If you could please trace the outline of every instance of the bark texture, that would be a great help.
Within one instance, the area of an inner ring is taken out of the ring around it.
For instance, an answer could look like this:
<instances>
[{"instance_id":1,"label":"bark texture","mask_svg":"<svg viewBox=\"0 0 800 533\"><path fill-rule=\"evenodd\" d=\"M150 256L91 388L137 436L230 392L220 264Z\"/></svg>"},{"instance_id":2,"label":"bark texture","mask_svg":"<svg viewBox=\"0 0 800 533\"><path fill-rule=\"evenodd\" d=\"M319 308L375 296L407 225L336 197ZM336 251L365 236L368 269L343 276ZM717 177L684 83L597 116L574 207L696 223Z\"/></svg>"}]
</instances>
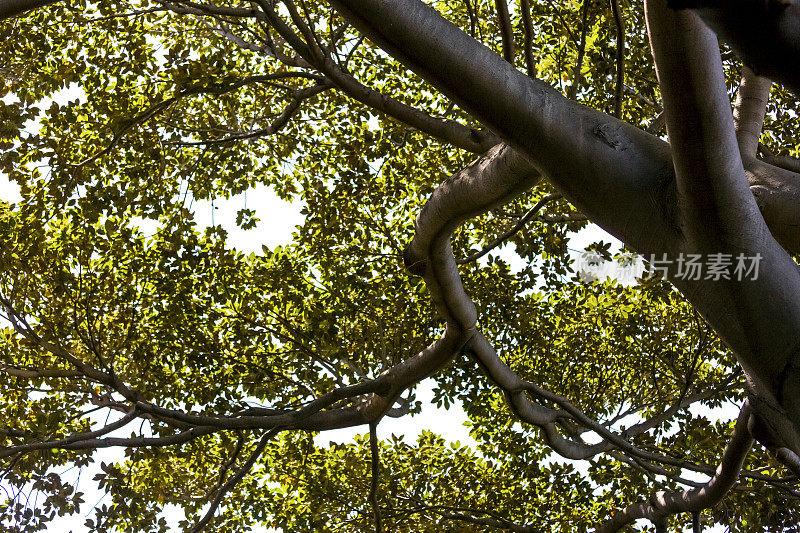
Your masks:
<instances>
[{"instance_id":1,"label":"bark texture","mask_svg":"<svg viewBox=\"0 0 800 533\"><path fill-rule=\"evenodd\" d=\"M792 451L800 452L800 376L796 369L800 347L800 277L795 262L773 237L751 191L739 150L715 37L693 13L676 13L668 9L665 1L648 4L648 21L663 91L671 146L621 121L569 101L548 86L521 73L420 1L334 0L343 15L379 45L461 105L521 152L593 221L641 253L661 253L674 258L681 253L761 255L763 269L757 280L676 280L677 286L734 351L748 376L755 398L753 408L770 421L771 428Z\"/></svg>"}]
</instances>

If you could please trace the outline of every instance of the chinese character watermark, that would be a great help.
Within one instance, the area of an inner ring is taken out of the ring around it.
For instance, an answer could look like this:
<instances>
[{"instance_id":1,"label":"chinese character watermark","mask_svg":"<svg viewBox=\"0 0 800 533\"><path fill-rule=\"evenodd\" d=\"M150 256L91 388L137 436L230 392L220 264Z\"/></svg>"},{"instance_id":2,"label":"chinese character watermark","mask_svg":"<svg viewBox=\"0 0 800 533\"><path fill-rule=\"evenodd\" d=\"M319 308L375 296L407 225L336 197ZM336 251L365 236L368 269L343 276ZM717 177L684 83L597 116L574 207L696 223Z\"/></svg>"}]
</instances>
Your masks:
<instances>
[{"instance_id":1,"label":"chinese character watermark","mask_svg":"<svg viewBox=\"0 0 800 533\"><path fill-rule=\"evenodd\" d=\"M578 256L574 264L578 279L583 282L588 283L608 278L627 286L635 285L638 279L642 277L646 266L642 258L632 253L619 254L610 259L605 259L598 253L591 251L585 251Z\"/></svg>"},{"instance_id":2,"label":"chinese character watermark","mask_svg":"<svg viewBox=\"0 0 800 533\"><path fill-rule=\"evenodd\" d=\"M760 264L762 257L760 253L750 256L741 253L735 256L728 253L714 253L706 255L679 253L675 259L668 258L667 254L649 256L649 270L652 274L651 278L660 275L666 279L668 273L672 268L673 274L672 279L681 280L709 280L713 281L728 280L741 281L747 279L755 281L758 277Z\"/></svg>"},{"instance_id":3,"label":"chinese character watermark","mask_svg":"<svg viewBox=\"0 0 800 533\"><path fill-rule=\"evenodd\" d=\"M624 285L631 285L643 280L651 280L658 277L676 280L705 280L714 281L733 280L737 281L750 280L757 281L762 255L758 254L753 255L722 253L701 254L681 253L671 257L666 254L653 254L646 259L631 253L617 255L611 260L605 259L598 253L591 251L584 251L577 259L574 264L579 280L589 283L606 278L613 279Z\"/></svg>"}]
</instances>

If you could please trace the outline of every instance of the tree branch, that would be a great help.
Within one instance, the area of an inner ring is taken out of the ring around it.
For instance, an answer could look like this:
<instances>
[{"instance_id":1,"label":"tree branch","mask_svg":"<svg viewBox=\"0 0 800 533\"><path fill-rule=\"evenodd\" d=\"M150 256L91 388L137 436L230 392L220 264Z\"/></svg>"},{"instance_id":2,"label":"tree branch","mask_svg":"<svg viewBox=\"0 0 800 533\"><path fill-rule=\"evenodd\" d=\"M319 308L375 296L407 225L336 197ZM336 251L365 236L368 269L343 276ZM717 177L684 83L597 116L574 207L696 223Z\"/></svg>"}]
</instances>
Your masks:
<instances>
[{"instance_id":1,"label":"tree branch","mask_svg":"<svg viewBox=\"0 0 800 533\"><path fill-rule=\"evenodd\" d=\"M455 520L476 525L488 526L494 528L513 532L514 533L535 533L542 530L531 525L521 525L505 520L499 520L495 518L485 517L477 517L463 513L443 512L434 509L430 509L440 515L442 519L449 520Z\"/></svg>"},{"instance_id":2,"label":"tree branch","mask_svg":"<svg viewBox=\"0 0 800 533\"><path fill-rule=\"evenodd\" d=\"M499 27L501 32L503 56L506 61L513 65L515 52L513 27L511 21L508 7L507 0L495 0L495 4Z\"/></svg>"},{"instance_id":3,"label":"tree branch","mask_svg":"<svg viewBox=\"0 0 800 533\"><path fill-rule=\"evenodd\" d=\"M332 0L343 16L388 52L435 86L483 123L503 135L510 144L521 151L588 217L636 249L669 248L677 243L678 234L667 205L672 171L668 148L665 144L635 127L570 101L546 84L519 72L418 0L383 2L376 0Z\"/></svg>"},{"instance_id":4,"label":"tree branch","mask_svg":"<svg viewBox=\"0 0 800 533\"><path fill-rule=\"evenodd\" d=\"M0 448L0 458L6 457L20 453L26 453L31 451L38 450L61 448L75 449L80 448L83 443L94 440L101 436L123 427L137 417L137 413L136 409L130 409L121 419L105 426L99 430L74 434L68 437L61 439L49 441L32 443Z\"/></svg>"},{"instance_id":5,"label":"tree branch","mask_svg":"<svg viewBox=\"0 0 800 533\"><path fill-rule=\"evenodd\" d=\"M709 238L719 238L735 219L736 231L741 231L742 220L760 219L754 200L748 190L735 136L735 132L716 36L691 12L675 12L668 9L665 0L649 0L645 5L649 35L664 104L667 127L676 173L681 210L690 238L696 238L700 228L715 233Z\"/></svg>"},{"instance_id":6,"label":"tree branch","mask_svg":"<svg viewBox=\"0 0 800 533\"><path fill-rule=\"evenodd\" d=\"M498 144L499 140L493 133L466 126L454 120L435 118L417 109L372 89L364 85L334 62L328 55L317 58L309 50L306 44L278 15L266 0L255 0L261 8L267 21L296 52L321 72L338 88L347 95L377 111L388 115L418 130L443 140L463 149L476 153L483 153L494 145Z\"/></svg>"},{"instance_id":7,"label":"tree branch","mask_svg":"<svg viewBox=\"0 0 800 533\"><path fill-rule=\"evenodd\" d=\"M760 75L768 77L786 85L796 94L800 95L800 69L790 67L800 64L800 1L791 0L673 0L674 7L693 7L702 18L720 37L724 41L728 43L747 65Z\"/></svg>"},{"instance_id":8,"label":"tree branch","mask_svg":"<svg viewBox=\"0 0 800 533\"><path fill-rule=\"evenodd\" d=\"M621 9L619 5L619 0L610 0L613 15L617 32L616 45L616 76L614 116L621 119L622 113L622 109L624 89L625 29Z\"/></svg>"},{"instance_id":9,"label":"tree branch","mask_svg":"<svg viewBox=\"0 0 800 533\"><path fill-rule=\"evenodd\" d=\"M612 533L640 518L649 519L657 525L665 522L666 517L679 512L694 512L714 506L731 490L736 483L743 464L753 444L753 440L747 429L748 421L752 412L747 401L741 410L733 431L724 451L718 468L715 474L704 486L690 490L656 494L651 503L643 503L629 506L614 515L610 520L599 527L594 533Z\"/></svg>"},{"instance_id":10,"label":"tree branch","mask_svg":"<svg viewBox=\"0 0 800 533\"><path fill-rule=\"evenodd\" d=\"M716 36L692 12L668 10L665 0L648 0L645 5L648 29L662 92L676 175L680 214L686 240L685 252L726 252L732 257L763 257L763 267L756 278L690 284L676 279L675 283L733 349L748 375L757 397L764 399L753 408L764 412L780 430L786 446L800 452L800 414L794 406L800 406L800 390L784 391L790 371L799 357L800 336L793 324L800 323L800 277L796 263L775 241L765 223L745 174L733 123Z\"/></svg>"},{"instance_id":11,"label":"tree branch","mask_svg":"<svg viewBox=\"0 0 800 533\"><path fill-rule=\"evenodd\" d=\"M534 31L531 12L530 0L520 0L521 16L524 34L524 55L526 67L526 71L529 77L535 78L537 73L535 60L533 54Z\"/></svg>"},{"instance_id":12,"label":"tree branch","mask_svg":"<svg viewBox=\"0 0 800 533\"><path fill-rule=\"evenodd\" d=\"M762 159L747 160L746 173L751 190L772 234L785 249L793 253L800 253L800 234L798 230L800 214L797 208L800 203L800 164L796 170L784 168L791 163L782 157L778 162L765 154Z\"/></svg>"},{"instance_id":13,"label":"tree branch","mask_svg":"<svg viewBox=\"0 0 800 533\"><path fill-rule=\"evenodd\" d=\"M369 424L369 437L371 456L371 476L369 498L370 503L372 508L374 525L376 533L383 533L382 523L379 503L378 499L379 475L380 464L378 443L376 431L377 423L373 422Z\"/></svg>"},{"instance_id":14,"label":"tree branch","mask_svg":"<svg viewBox=\"0 0 800 533\"><path fill-rule=\"evenodd\" d=\"M586 40L589 23L589 14L590 0L583 0L581 8L581 29L580 40L577 44L578 50L575 66L573 72L573 80L567 92L567 97L574 100L582 81L582 69L584 61L586 44Z\"/></svg>"},{"instance_id":15,"label":"tree branch","mask_svg":"<svg viewBox=\"0 0 800 533\"><path fill-rule=\"evenodd\" d=\"M757 153L772 82L766 78L758 76L747 66L742 66L742 75L734 111L734 121L739 149L743 161L755 158Z\"/></svg>"},{"instance_id":16,"label":"tree branch","mask_svg":"<svg viewBox=\"0 0 800 533\"><path fill-rule=\"evenodd\" d=\"M562 197L557 193L552 193L545 196L541 199L527 212L523 215L517 223L485 246L481 250L461 259L457 260L457 265L466 264L477 260L485 255L521 230L530 220L534 218L541 209L548 203L553 200Z\"/></svg>"},{"instance_id":17,"label":"tree branch","mask_svg":"<svg viewBox=\"0 0 800 533\"><path fill-rule=\"evenodd\" d=\"M158 4L162 5L166 8L178 12L205 15L212 15L228 17L244 18L256 16L257 11L250 8L237 8L225 6L220 6L212 4L195 2L188 0L155 0ZM183 6L183 10L179 11L180 9L176 6Z\"/></svg>"},{"instance_id":18,"label":"tree branch","mask_svg":"<svg viewBox=\"0 0 800 533\"><path fill-rule=\"evenodd\" d=\"M206 94L214 94L218 95L225 94L251 84L272 82L280 79L295 78L317 79L323 82L310 88L298 90L299 97L307 97L306 93L310 91L315 94L315 88L329 88L324 82L324 78L301 72L291 71L280 71L269 74L250 76L217 84L201 85L183 88L175 96L163 99L133 118L127 121L123 127L116 132L108 145L91 156L71 166L79 168L88 164L111 152L130 130L145 123L185 97Z\"/></svg>"},{"instance_id":19,"label":"tree branch","mask_svg":"<svg viewBox=\"0 0 800 533\"><path fill-rule=\"evenodd\" d=\"M280 428L274 428L264 434L251 454L239 470L229 479L225 483L219 490L211 502L208 510L199 522L192 528L191 533L199 533L208 523L213 517L225 495L240 482L250 471L272 438L276 436L281 430Z\"/></svg>"},{"instance_id":20,"label":"tree branch","mask_svg":"<svg viewBox=\"0 0 800 533\"><path fill-rule=\"evenodd\" d=\"M800 159L789 156L777 156L768 148L764 144L759 144L759 149L761 153L763 161L771 165L800 174Z\"/></svg>"},{"instance_id":21,"label":"tree branch","mask_svg":"<svg viewBox=\"0 0 800 533\"><path fill-rule=\"evenodd\" d=\"M4 373L15 377L31 379L38 378L71 378L82 377L81 373L74 370L60 369L25 369L13 367L0 363L0 373Z\"/></svg>"},{"instance_id":22,"label":"tree branch","mask_svg":"<svg viewBox=\"0 0 800 533\"><path fill-rule=\"evenodd\" d=\"M56 2L56 0L0 0L0 20L16 16L31 10L51 4Z\"/></svg>"},{"instance_id":23,"label":"tree branch","mask_svg":"<svg viewBox=\"0 0 800 533\"><path fill-rule=\"evenodd\" d=\"M296 91L289 103L273 121L267 126L250 131L239 133L222 138L199 141L165 141L165 144L173 144L181 146L203 146L215 144L221 144L256 138L275 134L283 128L300 108L302 102L332 87L327 81L321 84L312 86Z\"/></svg>"}]
</instances>

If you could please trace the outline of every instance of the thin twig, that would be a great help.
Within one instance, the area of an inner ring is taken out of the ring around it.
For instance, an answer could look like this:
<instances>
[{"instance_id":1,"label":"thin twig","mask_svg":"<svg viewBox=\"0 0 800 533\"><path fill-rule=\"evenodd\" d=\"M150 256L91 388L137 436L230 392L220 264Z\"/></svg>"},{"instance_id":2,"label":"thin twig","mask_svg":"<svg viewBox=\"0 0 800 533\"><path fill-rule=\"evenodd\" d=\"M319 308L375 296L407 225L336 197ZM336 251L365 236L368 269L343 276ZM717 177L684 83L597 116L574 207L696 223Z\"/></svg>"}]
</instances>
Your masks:
<instances>
[{"instance_id":1,"label":"thin twig","mask_svg":"<svg viewBox=\"0 0 800 533\"><path fill-rule=\"evenodd\" d=\"M374 422L369 424L370 436L371 464L371 480L369 498L373 513L373 519L376 533L382 533L383 529L378 499L379 477L380 462L379 455L379 450L376 431L377 423Z\"/></svg>"},{"instance_id":2,"label":"thin twig","mask_svg":"<svg viewBox=\"0 0 800 533\"><path fill-rule=\"evenodd\" d=\"M754 442L747 428L749 419L752 412L749 402L745 401L715 474L707 483L700 487L682 491L668 492L661 492L653 496L650 502L630 505L597 528L596 533L612 533L640 518L646 518L652 521L656 527L656 531L666 531L665 525L668 517L674 513L698 511L715 506L737 483L743 464Z\"/></svg>"},{"instance_id":3,"label":"thin twig","mask_svg":"<svg viewBox=\"0 0 800 533\"><path fill-rule=\"evenodd\" d=\"M284 109L270 124L265 127L249 131L239 133L222 138L199 141L166 141L165 144L169 144L183 146L205 146L215 144L221 144L257 138L274 134L286 125L295 113L299 110L301 103L307 99L333 87L328 82L306 88L298 91L287 106Z\"/></svg>"},{"instance_id":4,"label":"thin twig","mask_svg":"<svg viewBox=\"0 0 800 533\"><path fill-rule=\"evenodd\" d=\"M200 521L192 528L191 533L198 533L207 525L215 513L225 495L243 479L249 472L264 450L271 439L281 431L281 428L273 428L262 436L258 444L241 468L220 488L206 513Z\"/></svg>"},{"instance_id":5,"label":"thin twig","mask_svg":"<svg viewBox=\"0 0 800 533\"><path fill-rule=\"evenodd\" d=\"M582 70L585 54L587 30L589 25L589 21L588 17L589 13L590 0L583 0L581 11L581 32L576 61L573 73L573 80L572 84L569 88L567 94L568 98L573 99L576 97L578 89L582 80Z\"/></svg>"},{"instance_id":6,"label":"thin twig","mask_svg":"<svg viewBox=\"0 0 800 533\"><path fill-rule=\"evenodd\" d=\"M615 95L614 116L620 119L622 111L624 84L624 64L625 42L625 30L621 10L619 4L619 0L610 0L613 14L617 31L616 56L616 82Z\"/></svg>"},{"instance_id":7,"label":"thin twig","mask_svg":"<svg viewBox=\"0 0 800 533\"><path fill-rule=\"evenodd\" d=\"M532 219L546 204L562 195L555 193L551 193L542 198L512 227L507 230L491 242L485 246L479 251L456 261L457 264L466 264L477 260L485 255L521 230L524 225Z\"/></svg>"}]
</instances>

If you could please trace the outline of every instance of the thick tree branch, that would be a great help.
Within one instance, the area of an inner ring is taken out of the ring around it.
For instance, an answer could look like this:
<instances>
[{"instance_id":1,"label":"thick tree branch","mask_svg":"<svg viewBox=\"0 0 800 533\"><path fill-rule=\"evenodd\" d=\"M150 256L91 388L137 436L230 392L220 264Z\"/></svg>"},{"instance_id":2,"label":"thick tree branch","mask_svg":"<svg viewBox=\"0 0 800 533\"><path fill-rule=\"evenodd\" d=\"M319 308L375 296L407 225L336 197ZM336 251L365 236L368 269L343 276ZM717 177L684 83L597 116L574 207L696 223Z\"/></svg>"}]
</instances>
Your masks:
<instances>
[{"instance_id":1,"label":"thick tree branch","mask_svg":"<svg viewBox=\"0 0 800 533\"><path fill-rule=\"evenodd\" d=\"M681 290L735 352L760 395L776 404L788 375L784 370L800 340L795 324L800 323L800 281L794 262L769 234L745 180L719 64L719 54L712 56L713 36L696 21L681 19L702 51L698 58L682 39L671 62L674 72L693 75L680 81L695 97L685 105L693 109L710 97L701 81L709 82L714 101L687 124L673 127L681 147L672 146L672 153L682 152L674 165L668 146L634 127L566 100L550 87L517 71L418 0L383 2L376 0L333 0L344 16L374 41L519 148L588 217L641 253L660 252L674 258L681 252L725 253L762 258L758 280L749 281L675 280ZM800 450L800 419L782 427L793 450ZM800 392L788 390L784 398L800 402ZM676 167L681 177L681 192L674 188ZM777 406L775 412L800 413L800 409L790 409ZM684 231L694 234L692 241L685 241ZM689 129L703 126L699 137ZM699 147L688 142L692 137L701 142ZM674 46L665 41L664 49Z\"/></svg>"},{"instance_id":2,"label":"thick tree branch","mask_svg":"<svg viewBox=\"0 0 800 533\"><path fill-rule=\"evenodd\" d=\"M690 12L675 12L666 8L666 0L650 0L645 5L649 34L664 103L667 127L676 172L681 213L690 238L695 238L698 228L708 229L710 225L714 225L712 238L718 238L735 219L737 228L741 226L741 221L759 218L754 200L748 190L740 157L716 37L702 24L697 16Z\"/></svg>"},{"instance_id":3,"label":"thick tree branch","mask_svg":"<svg viewBox=\"0 0 800 533\"><path fill-rule=\"evenodd\" d=\"M704 21L719 35L722 40L728 43L747 65L760 75L765 76L784 84L800 96L800 69L792 67L800 63L800 3L796 0L673 0L674 7L690 7L695 8Z\"/></svg>"},{"instance_id":4,"label":"thick tree branch","mask_svg":"<svg viewBox=\"0 0 800 533\"><path fill-rule=\"evenodd\" d=\"M99 439L89 439L77 441L71 444L61 446L61 445L56 446L49 443L48 449L54 449L59 448L71 450L90 450L113 447L135 448L136 447L154 447L173 446L183 444L204 435L220 431L218 427L202 426L196 426L182 432L160 437L110 437Z\"/></svg>"},{"instance_id":5,"label":"thick tree branch","mask_svg":"<svg viewBox=\"0 0 800 533\"><path fill-rule=\"evenodd\" d=\"M56 2L56 0L0 0L0 20L16 16L31 10L51 4Z\"/></svg>"},{"instance_id":6,"label":"thick tree branch","mask_svg":"<svg viewBox=\"0 0 800 533\"><path fill-rule=\"evenodd\" d=\"M727 253L732 257L760 257L763 266L756 279L702 281L697 284L675 279L676 284L733 349L751 381L751 386L761 401L753 406L774 421L774 432L782 433L786 445L796 451L800 450L800 419L792 406L800 403L800 390L786 391L787 377L796 363L800 341L796 328L800 320L800 276L793 260L773 239L760 212L744 170L735 133L716 37L693 12L668 10L665 0L649 0L645 5L649 34L659 76L676 174L680 212L686 240L685 251L692 253Z\"/></svg>"},{"instance_id":7,"label":"thick tree branch","mask_svg":"<svg viewBox=\"0 0 800 533\"><path fill-rule=\"evenodd\" d=\"M800 203L800 167L795 171L781 167L767 157L763 159L752 159L747 162L746 174L751 190L764 217L768 222L769 230L783 247L793 253L800 253L800 214L797 207Z\"/></svg>"},{"instance_id":8,"label":"thick tree branch","mask_svg":"<svg viewBox=\"0 0 800 533\"><path fill-rule=\"evenodd\" d=\"M789 156L777 156L768 148L762 144L759 144L759 151L760 151L764 162L792 172L800 174L800 159Z\"/></svg>"},{"instance_id":9,"label":"thick tree branch","mask_svg":"<svg viewBox=\"0 0 800 533\"><path fill-rule=\"evenodd\" d=\"M418 0L399 0L395 2L380 2L376 0L333 0L343 15L375 42L435 86L484 123L503 135L512 146L521 150L588 217L635 248L645 251L676 246L679 235L668 208L672 173L668 146L635 127L569 101L551 87L516 70Z\"/></svg>"}]
</instances>

